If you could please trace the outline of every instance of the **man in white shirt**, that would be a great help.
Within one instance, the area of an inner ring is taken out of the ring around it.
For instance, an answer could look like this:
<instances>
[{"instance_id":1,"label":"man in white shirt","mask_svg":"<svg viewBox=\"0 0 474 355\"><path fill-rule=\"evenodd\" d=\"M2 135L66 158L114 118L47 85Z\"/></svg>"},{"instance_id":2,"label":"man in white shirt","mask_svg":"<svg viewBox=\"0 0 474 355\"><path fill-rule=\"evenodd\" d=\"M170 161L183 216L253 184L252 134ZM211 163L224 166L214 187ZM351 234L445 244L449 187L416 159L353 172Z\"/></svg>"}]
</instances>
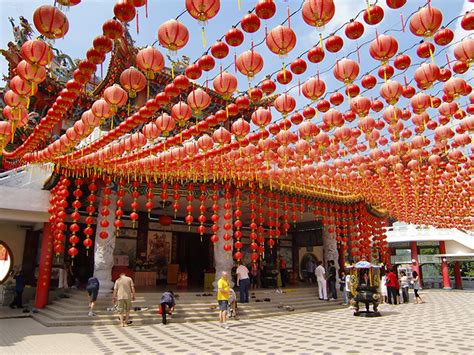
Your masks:
<instances>
[{"instance_id":1,"label":"man in white shirt","mask_svg":"<svg viewBox=\"0 0 474 355\"><path fill-rule=\"evenodd\" d=\"M315 274L317 279L319 295L319 299L322 300L327 300L326 278L326 273L321 261L318 261L317 264L318 265L315 270Z\"/></svg>"},{"instance_id":2,"label":"man in white shirt","mask_svg":"<svg viewBox=\"0 0 474 355\"><path fill-rule=\"evenodd\" d=\"M248 303L249 301L249 290L250 284L249 271L247 267L242 264L238 266L236 270L237 280L236 284L239 286L240 296L240 302L243 303Z\"/></svg>"}]
</instances>

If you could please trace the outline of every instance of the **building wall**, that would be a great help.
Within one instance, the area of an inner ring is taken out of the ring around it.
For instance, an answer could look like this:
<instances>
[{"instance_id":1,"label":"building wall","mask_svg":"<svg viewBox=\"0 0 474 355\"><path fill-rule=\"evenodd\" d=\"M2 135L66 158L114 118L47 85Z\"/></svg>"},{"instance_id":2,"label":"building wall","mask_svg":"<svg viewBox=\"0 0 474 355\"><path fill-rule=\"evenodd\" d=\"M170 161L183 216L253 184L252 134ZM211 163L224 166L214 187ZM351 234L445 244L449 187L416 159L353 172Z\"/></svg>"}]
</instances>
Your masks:
<instances>
[{"instance_id":1,"label":"building wall","mask_svg":"<svg viewBox=\"0 0 474 355\"><path fill-rule=\"evenodd\" d=\"M0 240L6 243L12 251L14 260L14 266L21 266L23 261L23 255L25 242L26 230L18 227L18 223L10 222L0 222Z\"/></svg>"}]
</instances>

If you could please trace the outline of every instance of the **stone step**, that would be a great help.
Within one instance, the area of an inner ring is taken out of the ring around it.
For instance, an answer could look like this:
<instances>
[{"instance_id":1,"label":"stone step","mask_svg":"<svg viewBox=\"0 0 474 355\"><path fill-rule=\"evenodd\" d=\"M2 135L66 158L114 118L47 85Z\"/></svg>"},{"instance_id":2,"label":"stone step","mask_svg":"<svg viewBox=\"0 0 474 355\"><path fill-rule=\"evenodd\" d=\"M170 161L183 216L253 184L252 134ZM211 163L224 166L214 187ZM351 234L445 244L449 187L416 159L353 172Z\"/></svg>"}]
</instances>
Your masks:
<instances>
[{"instance_id":1,"label":"stone step","mask_svg":"<svg viewBox=\"0 0 474 355\"><path fill-rule=\"evenodd\" d=\"M86 315L72 317L70 320L69 317L59 317L54 313L47 310L43 310L39 313L33 314L32 317L45 326L56 326L103 325L118 324L118 314L103 315L99 314L95 317L89 317ZM276 305L273 309L265 310L245 310L239 307L239 317L242 319L254 319L273 316L282 315L289 313L297 313L326 311L341 308L338 304L325 302L315 305L296 305L294 311L290 312L285 309L277 308ZM173 316L169 317L170 322L179 323L205 321L216 321L218 317L218 310L209 310L206 312L184 312L177 310ZM145 313L131 312L131 319L134 325L149 324L156 324L161 323L161 316L153 312ZM231 319L232 323L235 320Z\"/></svg>"}]
</instances>

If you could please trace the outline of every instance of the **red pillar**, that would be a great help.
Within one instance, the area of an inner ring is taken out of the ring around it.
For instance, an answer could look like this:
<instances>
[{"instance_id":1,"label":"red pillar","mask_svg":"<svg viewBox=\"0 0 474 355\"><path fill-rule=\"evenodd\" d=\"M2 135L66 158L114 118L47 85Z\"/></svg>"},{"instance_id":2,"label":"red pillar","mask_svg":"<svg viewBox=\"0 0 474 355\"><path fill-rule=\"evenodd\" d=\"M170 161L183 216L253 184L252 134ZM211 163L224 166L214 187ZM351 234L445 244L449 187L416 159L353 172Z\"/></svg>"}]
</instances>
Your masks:
<instances>
[{"instance_id":1,"label":"red pillar","mask_svg":"<svg viewBox=\"0 0 474 355\"><path fill-rule=\"evenodd\" d=\"M441 260L442 260L441 267L443 284L443 288L446 289L451 289L451 287L449 275L449 267L445 257L442 257ZM439 245L439 250L440 254L446 254L445 242L440 240Z\"/></svg>"},{"instance_id":2,"label":"red pillar","mask_svg":"<svg viewBox=\"0 0 474 355\"><path fill-rule=\"evenodd\" d=\"M417 245L416 241L411 241L410 244L411 253L412 265L412 271L416 271L421 279L420 267L419 265L418 252Z\"/></svg>"},{"instance_id":3,"label":"red pillar","mask_svg":"<svg viewBox=\"0 0 474 355\"><path fill-rule=\"evenodd\" d=\"M36 295L35 308L43 308L47 305L48 301L48 297L50 285L51 274L52 266L53 244L53 236L51 232L51 227L49 223L44 224L40 259L38 280L37 284Z\"/></svg>"},{"instance_id":4,"label":"red pillar","mask_svg":"<svg viewBox=\"0 0 474 355\"><path fill-rule=\"evenodd\" d=\"M462 284L461 274L460 269L459 261L455 261L454 263L454 267L453 268L454 274L455 288L458 289L463 289Z\"/></svg>"},{"instance_id":5,"label":"red pillar","mask_svg":"<svg viewBox=\"0 0 474 355\"><path fill-rule=\"evenodd\" d=\"M339 264L339 268L342 270L344 270L345 266L345 251L344 246L341 242L338 247L339 258L338 262Z\"/></svg>"}]
</instances>

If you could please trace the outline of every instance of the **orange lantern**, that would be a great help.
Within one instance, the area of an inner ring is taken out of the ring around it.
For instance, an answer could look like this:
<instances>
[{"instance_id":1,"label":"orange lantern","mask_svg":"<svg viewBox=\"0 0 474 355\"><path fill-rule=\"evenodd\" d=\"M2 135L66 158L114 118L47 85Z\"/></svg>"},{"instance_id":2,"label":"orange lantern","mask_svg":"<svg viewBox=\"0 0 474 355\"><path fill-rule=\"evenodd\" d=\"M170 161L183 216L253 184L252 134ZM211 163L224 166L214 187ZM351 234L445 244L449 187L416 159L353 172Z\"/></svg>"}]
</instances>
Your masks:
<instances>
[{"instance_id":1,"label":"orange lantern","mask_svg":"<svg viewBox=\"0 0 474 355\"><path fill-rule=\"evenodd\" d=\"M313 101L317 100L317 99L323 95L324 95L326 88L326 86L323 80L322 80L318 77L312 77L305 81L305 82L302 86L302 92L305 97Z\"/></svg>"},{"instance_id":2,"label":"orange lantern","mask_svg":"<svg viewBox=\"0 0 474 355\"><path fill-rule=\"evenodd\" d=\"M403 88L401 84L399 82L392 80L388 80L383 84L381 85L380 90L380 94L386 101L389 105L393 105L397 103L399 99L403 92Z\"/></svg>"},{"instance_id":3,"label":"orange lantern","mask_svg":"<svg viewBox=\"0 0 474 355\"><path fill-rule=\"evenodd\" d=\"M100 100L95 101L91 108L92 113L98 118L100 122L102 122L106 119L110 117L111 117L112 113L111 107L107 102L107 101L103 99L98 99Z\"/></svg>"},{"instance_id":4,"label":"orange lantern","mask_svg":"<svg viewBox=\"0 0 474 355\"><path fill-rule=\"evenodd\" d=\"M370 111L371 105L370 99L366 97L362 96L357 96L350 101L350 109L360 117L364 117L368 115L369 111Z\"/></svg>"},{"instance_id":5,"label":"orange lantern","mask_svg":"<svg viewBox=\"0 0 474 355\"><path fill-rule=\"evenodd\" d=\"M226 129L222 127L220 127L220 128L215 131L214 131L212 139L221 146L222 146L225 144L230 143L231 139L231 133Z\"/></svg>"},{"instance_id":6,"label":"orange lantern","mask_svg":"<svg viewBox=\"0 0 474 355\"><path fill-rule=\"evenodd\" d=\"M242 118L240 118L233 123L231 128L232 132L238 141L240 141L244 139L250 131L250 124Z\"/></svg>"},{"instance_id":7,"label":"orange lantern","mask_svg":"<svg viewBox=\"0 0 474 355\"><path fill-rule=\"evenodd\" d=\"M285 26L279 25L267 33L266 40L266 44L270 51L280 56L285 56L295 47L296 43L296 36L294 32L291 28Z\"/></svg>"},{"instance_id":8,"label":"orange lantern","mask_svg":"<svg viewBox=\"0 0 474 355\"><path fill-rule=\"evenodd\" d=\"M296 106L296 102L294 98L290 95L286 93L285 93L281 95L280 95L274 100L273 104L276 110L282 114L284 118L285 117L294 110Z\"/></svg>"},{"instance_id":9,"label":"orange lantern","mask_svg":"<svg viewBox=\"0 0 474 355\"><path fill-rule=\"evenodd\" d=\"M122 86L129 94L129 98L135 98L137 93L141 91L145 88L146 84L146 79L144 75L140 71L133 67L130 67L122 72L120 76L120 82Z\"/></svg>"},{"instance_id":10,"label":"orange lantern","mask_svg":"<svg viewBox=\"0 0 474 355\"><path fill-rule=\"evenodd\" d=\"M469 66L474 60L474 39L470 38L468 38L464 39L455 45L454 50L454 55L458 61L466 62Z\"/></svg>"},{"instance_id":11,"label":"orange lantern","mask_svg":"<svg viewBox=\"0 0 474 355\"><path fill-rule=\"evenodd\" d=\"M198 115L209 106L211 102L211 98L210 97L205 91L200 88L199 88L192 91L188 94L187 101L188 104L196 116L197 115Z\"/></svg>"},{"instance_id":12,"label":"orange lantern","mask_svg":"<svg viewBox=\"0 0 474 355\"><path fill-rule=\"evenodd\" d=\"M443 16L441 11L431 6L422 8L413 15L410 20L409 26L412 33L417 36L430 37L434 35L441 25Z\"/></svg>"},{"instance_id":13,"label":"orange lantern","mask_svg":"<svg viewBox=\"0 0 474 355\"><path fill-rule=\"evenodd\" d=\"M333 70L333 73L336 79L346 84L352 83L359 74L359 68L358 63L353 60L345 58L337 62Z\"/></svg>"},{"instance_id":14,"label":"orange lantern","mask_svg":"<svg viewBox=\"0 0 474 355\"><path fill-rule=\"evenodd\" d=\"M423 88L428 88L432 86L435 81L439 78L439 67L432 63L423 63L415 70L414 74L414 78L418 85L425 87Z\"/></svg>"},{"instance_id":15,"label":"orange lantern","mask_svg":"<svg viewBox=\"0 0 474 355\"><path fill-rule=\"evenodd\" d=\"M388 35L378 35L370 44L369 51L370 55L375 59L385 63L397 53L398 49L398 43L396 39L392 36Z\"/></svg>"},{"instance_id":16,"label":"orange lantern","mask_svg":"<svg viewBox=\"0 0 474 355\"><path fill-rule=\"evenodd\" d=\"M48 5L43 5L36 9L33 15L33 21L35 26L38 31L47 38L52 39L58 39L64 37L68 31L69 27L68 21L66 17L58 8Z\"/></svg>"},{"instance_id":17,"label":"orange lantern","mask_svg":"<svg viewBox=\"0 0 474 355\"><path fill-rule=\"evenodd\" d=\"M251 119L254 124L262 129L264 129L267 125L271 123L272 117L271 112L267 109L260 107L257 110L252 113L251 118Z\"/></svg>"},{"instance_id":18,"label":"orange lantern","mask_svg":"<svg viewBox=\"0 0 474 355\"><path fill-rule=\"evenodd\" d=\"M250 80L257 74L262 70L264 63L262 56L257 52L252 49L244 52L237 57L236 65L239 72L246 76Z\"/></svg>"},{"instance_id":19,"label":"orange lantern","mask_svg":"<svg viewBox=\"0 0 474 355\"><path fill-rule=\"evenodd\" d=\"M137 53L136 58L136 63L138 68L145 72L147 79L153 79L156 73L160 72L164 67L164 60L163 55L155 48L151 47L147 47L142 49Z\"/></svg>"},{"instance_id":20,"label":"orange lantern","mask_svg":"<svg viewBox=\"0 0 474 355\"><path fill-rule=\"evenodd\" d=\"M31 64L42 65L40 66L45 66L49 64L53 58L52 50L45 42L39 39L30 40L25 42L21 47L20 54L22 58Z\"/></svg>"},{"instance_id":21,"label":"orange lantern","mask_svg":"<svg viewBox=\"0 0 474 355\"><path fill-rule=\"evenodd\" d=\"M237 80L234 75L224 71L217 75L213 81L213 86L215 91L221 95L226 100L230 99L230 98L237 89Z\"/></svg>"},{"instance_id":22,"label":"orange lantern","mask_svg":"<svg viewBox=\"0 0 474 355\"><path fill-rule=\"evenodd\" d=\"M103 97L107 103L111 106L111 109L112 113L116 113L119 107L123 106L127 102L128 98L127 92L123 89L117 84L114 84L104 90Z\"/></svg>"},{"instance_id":23,"label":"orange lantern","mask_svg":"<svg viewBox=\"0 0 474 355\"><path fill-rule=\"evenodd\" d=\"M46 71L44 67L39 65L27 63L26 59L17 64L17 73L22 79L32 83L38 84L46 79Z\"/></svg>"},{"instance_id":24,"label":"orange lantern","mask_svg":"<svg viewBox=\"0 0 474 355\"><path fill-rule=\"evenodd\" d=\"M304 3L301 11L303 19L308 25L320 28L326 25L333 17L335 13L335 6L333 0L306 0Z\"/></svg>"},{"instance_id":25,"label":"orange lantern","mask_svg":"<svg viewBox=\"0 0 474 355\"><path fill-rule=\"evenodd\" d=\"M174 19L171 19L161 24L158 30L158 38L161 45L169 50L169 51L174 52L184 47L187 43L189 39L189 34L188 30L185 25Z\"/></svg>"}]
</instances>

